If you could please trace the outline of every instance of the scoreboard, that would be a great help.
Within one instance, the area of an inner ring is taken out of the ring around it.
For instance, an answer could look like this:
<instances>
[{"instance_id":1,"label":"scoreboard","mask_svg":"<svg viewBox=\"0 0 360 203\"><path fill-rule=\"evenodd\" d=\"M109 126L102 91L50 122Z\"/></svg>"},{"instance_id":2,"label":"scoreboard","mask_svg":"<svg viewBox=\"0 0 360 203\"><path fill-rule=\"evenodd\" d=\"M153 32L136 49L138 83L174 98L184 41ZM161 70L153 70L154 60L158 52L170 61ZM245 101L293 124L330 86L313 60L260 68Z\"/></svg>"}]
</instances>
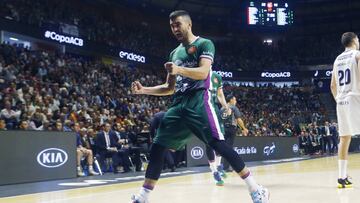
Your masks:
<instances>
[{"instance_id":1,"label":"scoreboard","mask_svg":"<svg viewBox=\"0 0 360 203\"><path fill-rule=\"evenodd\" d=\"M289 6L290 5L286 2L282 2L264 1L250 1L247 10L248 23L249 25L272 26L285 26L293 24L294 20L294 16L293 11Z\"/></svg>"}]
</instances>

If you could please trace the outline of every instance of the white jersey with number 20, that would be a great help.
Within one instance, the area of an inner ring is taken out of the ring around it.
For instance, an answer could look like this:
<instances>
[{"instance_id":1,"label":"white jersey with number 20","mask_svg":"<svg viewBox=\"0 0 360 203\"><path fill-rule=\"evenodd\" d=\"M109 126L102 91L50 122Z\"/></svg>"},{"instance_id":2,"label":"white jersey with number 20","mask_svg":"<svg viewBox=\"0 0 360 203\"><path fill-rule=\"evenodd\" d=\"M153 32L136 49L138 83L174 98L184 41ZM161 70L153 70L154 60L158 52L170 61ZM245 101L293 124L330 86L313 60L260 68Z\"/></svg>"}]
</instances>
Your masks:
<instances>
[{"instance_id":1,"label":"white jersey with number 20","mask_svg":"<svg viewBox=\"0 0 360 203\"><path fill-rule=\"evenodd\" d=\"M336 104L337 102L337 114L339 130L339 135L342 136L351 135L355 135L360 134L360 74L358 68L356 56L360 53L356 50L347 50L336 58L333 68L333 73L335 77L337 89Z\"/></svg>"}]
</instances>

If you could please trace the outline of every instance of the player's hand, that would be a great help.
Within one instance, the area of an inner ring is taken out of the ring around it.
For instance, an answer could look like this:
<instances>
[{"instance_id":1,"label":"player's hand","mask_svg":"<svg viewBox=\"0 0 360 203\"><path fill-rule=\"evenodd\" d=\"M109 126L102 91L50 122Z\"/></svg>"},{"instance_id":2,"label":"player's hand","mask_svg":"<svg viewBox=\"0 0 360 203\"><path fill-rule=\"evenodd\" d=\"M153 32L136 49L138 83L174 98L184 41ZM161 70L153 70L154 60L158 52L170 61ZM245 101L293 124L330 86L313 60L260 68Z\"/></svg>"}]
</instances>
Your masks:
<instances>
[{"instance_id":1,"label":"player's hand","mask_svg":"<svg viewBox=\"0 0 360 203\"><path fill-rule=\"evenodd\" d=\"M132 93L135 94L143 94L143 87L139 81L134 81L136 82L132 82L131 89Z\"/></svg>"},{"instance_id":2,"label":"player's hand","mask_svg":"<svg viewBox=\"0 0 360 203\"><path fill-rule=\"evenodd\" d=\"M117 152L118 151L116 147L111 147L113 148L109 148L109 151L113 152Z\"/></svg>"},{"instance_id":3,"label":"player's hand","mask_svg":"<svg viewBox=\"0 0 360 203\"><path fill-rule=\"evenodd\" d=\"M179 66L176 65L172 62L168 62L164 64L164 66L167 71L170 75L177 75L179 72Z\"/></svg>"},{"instance_id":4,"label":"player's hand","mask_svg":"<svg viewBox=\"0 0 360 203\"><path fill-rule=\"evenodd\" d=\"M248 130L247 128L243 129L242 132L243 136L247 136L249 131Z\"/></svg>"}]
</instances>

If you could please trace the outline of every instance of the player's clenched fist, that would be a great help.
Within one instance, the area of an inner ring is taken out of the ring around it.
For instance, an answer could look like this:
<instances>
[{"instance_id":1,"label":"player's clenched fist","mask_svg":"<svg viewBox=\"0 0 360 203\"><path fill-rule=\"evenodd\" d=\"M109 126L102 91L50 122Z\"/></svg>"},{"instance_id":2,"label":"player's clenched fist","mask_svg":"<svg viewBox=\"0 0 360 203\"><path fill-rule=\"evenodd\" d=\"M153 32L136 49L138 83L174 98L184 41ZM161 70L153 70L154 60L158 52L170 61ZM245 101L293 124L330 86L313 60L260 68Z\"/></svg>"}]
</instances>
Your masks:
<instances>
[{"instance_id":1,"label":"player's clenched fist","mask_svg":"<svg viewBox=\"0 0 360 203\"><path fill-rule=\"evenodd\" d=\"M172 75L177 75L179 70L179 67L172 62L168 62L164 64L164 66L168 73Z\"/></svg>"},{"instance_id":2,"label":"player's clenched fist","mask_svg":"<svg viewBox=\"0 0 360 203\"><path fill-rule=\"evenodd\" d=\"M139 81L134 81L136 82L132 82L131 89L132 93L135 94L142 94L143 92L143 87Z\"/></svg>"}]
</instances>

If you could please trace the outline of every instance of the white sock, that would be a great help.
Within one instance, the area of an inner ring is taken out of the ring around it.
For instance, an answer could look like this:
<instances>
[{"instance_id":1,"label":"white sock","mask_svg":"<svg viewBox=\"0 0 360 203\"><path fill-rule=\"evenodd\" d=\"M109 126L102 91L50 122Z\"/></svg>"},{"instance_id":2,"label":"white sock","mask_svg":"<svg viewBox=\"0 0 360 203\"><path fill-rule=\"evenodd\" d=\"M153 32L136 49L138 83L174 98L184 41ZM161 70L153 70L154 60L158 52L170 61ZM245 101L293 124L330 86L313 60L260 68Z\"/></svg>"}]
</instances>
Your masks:
<instances>
[{"instance_id":1,"label":"white sock","mask_svg":"<svg viewBox=\"0 0 360 203\"><path fill-rule=\"evenodd\" d=\"M152 190L142 187L139 192L139 196L144 199L148 199L148 197L150 193Z\"/></svg>"},{"instance_id":2,"label":"white sock","mask_svg":"<svg viewBox=\"0 0 360 203\"><path fill-rule=\"evenodd\" d=\"M215 162L217 167L221 165L221 158L223 157L219 156L215 156Z\"/></svg>"},{"instance_id":3,"label":"white sock","mask_svg":"<svg viewBox=\"0 0 360 203\"><path fill-rule=\"evenodd\" d=\"M347 176L347 165L348 161L346 160L340 160L338 161L339 173L339 178L341 179L345 179Z\"/></svg>"},{"instance_id":4,"label":"white sock","mask_svg":"<svg viewBox=\"0 0 360 203\"><path fill-rule=\"evenodd\" d=\"M79 166L77 166L77 170L80 171L81 171L81 167Z\"/></svg>"},{"instance_id":5,"label":"white sock","mask_svg":"<svg viewBox=\"0 0 360 203\"><path fill-rule=\"evenodd\" d=\"M258 190L259 189L259 185L256 182L254 178L250 172L249 173L247 176L248 177L243 178L245 177L242 177L246 184L248 188L249 192L254 192Z\"/></svg>"},{"instance_id":6,"label":"white sock","mask_svg":"<svg viewBox=\"0 0 360 203\"><path fill-rule=\"evenodd\" d=\"M209 161L209 165L212 173L217 172L217 167L215 161L211 161L213 162Z\"/></svg>"}]
</instances>

